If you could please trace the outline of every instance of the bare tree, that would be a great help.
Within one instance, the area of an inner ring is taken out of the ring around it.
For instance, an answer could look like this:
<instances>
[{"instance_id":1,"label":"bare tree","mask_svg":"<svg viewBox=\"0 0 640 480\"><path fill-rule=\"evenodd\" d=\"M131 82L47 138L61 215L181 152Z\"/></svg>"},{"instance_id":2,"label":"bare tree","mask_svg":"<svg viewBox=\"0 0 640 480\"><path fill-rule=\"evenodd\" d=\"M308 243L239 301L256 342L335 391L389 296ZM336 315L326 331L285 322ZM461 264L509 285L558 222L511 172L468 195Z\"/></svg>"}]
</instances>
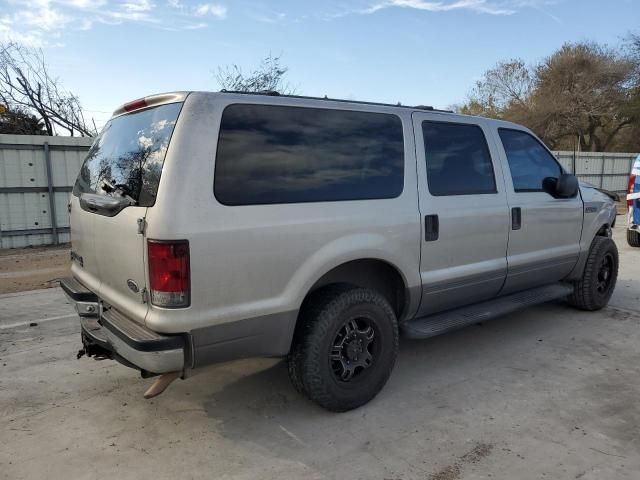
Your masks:
<instances>
[{"instance_id":1,"label":"bare tree","mask_svg":"<svg viewBox=\"0 0 640 480\"><path fill-rule=\"evenodd\" d=\"M638 113L629 108L634 81L633 77L634 65L629 59L620 55L617 51L592 43L565 44L539 65L536 72L536 89L532 96L532 102L535 106L532 124L534 129L546 128L558 142L563 139L578 139L581 150L594 151L606 151L610 149L620 132L638 120Z\"/></svg>"},{"instance_id":2,"label":"bare tree","mask_svg":"<svg viewBox=\"0 0 640 480\"><path fill-rule=\"evenodd\" d=\"M629 52L631 58L640 64L640 33L630 33L626 38L625 42L625 46Z\"/></svg>"},{"instance_id":3,"label":"bare tree","mask_svg":"<svg viewBox=\"0 0 640 480\"><path fill-rule=\"evenodd\" d=\"M640 33L630 33L626 39L625 45L628 58L633 62L635 69L631 91L630 101L626 105L625 110L635 117L635 121L627 128L623 129L618 135L617 143L621 151L636 152L640 151Z\"/></svg>"},{"instance_id":4,"label":"bare tree","mask_svg":"<svg viewBox=\"0 0 640 480\"><path fill-rule=\"evenodd\" d=\"M0 100L9 108L26 110L35 115L37 119L41 120L48 135L54 135L61 129L67 131L70 135L95 136L95 129L86 122L82 110L78 97L64 89L58 79L50 75L42 51L12 42L0 44Z\"/></svg>"},{"instance_id":5,"label":"bare tree","mask_svg":"<svg viewBox=\"0 0 640 480\"><path fill-rule=\"evenodd\" d=\"M482 79L477 83L466 104L458 109L462 112L508 120L524 124L533 130L552 148L573 148L578 144L580 149L590 151L605 151L622 148L629 149L633 143L625 140L640 120L640 81L639 74L640 56L627 55L597 44L584 42L573 44L566 44L533 68L527 68L521 60L513 60L499 63L496 67L487 71ZM632 36L629 41L631 48L640 48L638 38Z\"/></svg>"},{"instance_id":6,"label":"bare tree","mask_svg":"<svg viewBox=\"0 0 640 480\"><path fill-rule=\"evenodd\" d=\"M481 114L496 118L501 118L506 110L516 108L527 110L529 106L529 98L534 86L534 78L531 71L521 59L513 59L508 61L499 62L495 67L486 71L483 78L477 82L469 98L466 108L470 113Z\"/></svg>"},{"instance_id":7,"label":"bare tree","mask_svg":"<svg viewBox=\"0 0 640 480\"><path fill-rule=\"evenodd\" d=\"M281 57L269 54L266 58L264 58L256 69L249 73L244 73L240 67L234 64L233 66L219 67L216 75L216 79L221 89L229 91L252 92L276 92L282 94L292 94L296 92L284 79L288 68L280 64Z\"/></svg>"}]
</instances>

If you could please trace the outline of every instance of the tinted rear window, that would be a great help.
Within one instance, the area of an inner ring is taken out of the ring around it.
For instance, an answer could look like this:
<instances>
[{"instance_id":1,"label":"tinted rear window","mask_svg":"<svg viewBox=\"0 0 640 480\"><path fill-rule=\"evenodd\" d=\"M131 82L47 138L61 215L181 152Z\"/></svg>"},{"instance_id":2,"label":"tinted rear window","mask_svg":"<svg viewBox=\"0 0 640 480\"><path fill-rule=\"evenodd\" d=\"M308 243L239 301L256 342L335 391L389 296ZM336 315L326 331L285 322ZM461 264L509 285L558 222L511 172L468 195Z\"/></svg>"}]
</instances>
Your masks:
<instances>
[{"instance_id":1,"label":"tinted rear window","mask_svg":"<svg viewBox=\"0 0 640 480\"><path fill-rule=\"evenodd\" d=\"M109 121L99 135L90 150L82 166L73 191L76 196L82 193L91 193L108 195L102 187L105 180L114 185L121 185L124 191L134 199L141 206L152 206L155 202L158 186L167 149L182 103L172 103L117 117Z\"/></svg>"},{"instance_id":2,"label":"tinted rear window","mask_svg":"<svg viewBox=\"0 0 640 480\"><path fill-rule=\"evenodd\" d=\"M228 205L268 204L390 198L400 195L403 188L404 164L404 146L401 120L396 115L377 113L279 106L233 104L224 109L221 123L216 161L214 189L216 198L222 203Z\"/></svg>"}]
</instances>

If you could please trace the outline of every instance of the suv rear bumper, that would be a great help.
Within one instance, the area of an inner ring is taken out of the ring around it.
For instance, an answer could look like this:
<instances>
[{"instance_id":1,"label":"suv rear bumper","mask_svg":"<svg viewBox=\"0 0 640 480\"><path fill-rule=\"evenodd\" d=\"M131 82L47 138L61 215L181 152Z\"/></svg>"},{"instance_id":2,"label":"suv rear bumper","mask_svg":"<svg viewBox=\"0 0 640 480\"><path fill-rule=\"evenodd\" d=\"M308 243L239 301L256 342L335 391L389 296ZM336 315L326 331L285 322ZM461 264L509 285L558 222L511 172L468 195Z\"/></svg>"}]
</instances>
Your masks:
<instances>
[{"instance_id":1,"label":"suv rear bumper","mask_svg":"<svg viewBox=\"0 0 640 480\"><path fill-rule=\"evenodd\" d=\"M184 370L185 365L185 335L163 335L153 331L131 320L113 307L102 307L97 296L72 277L61 279L60 285L77 310L80 318L82 341L87 355L112 358L130 367L157 374Z\"/></svg>"}]
</instances>

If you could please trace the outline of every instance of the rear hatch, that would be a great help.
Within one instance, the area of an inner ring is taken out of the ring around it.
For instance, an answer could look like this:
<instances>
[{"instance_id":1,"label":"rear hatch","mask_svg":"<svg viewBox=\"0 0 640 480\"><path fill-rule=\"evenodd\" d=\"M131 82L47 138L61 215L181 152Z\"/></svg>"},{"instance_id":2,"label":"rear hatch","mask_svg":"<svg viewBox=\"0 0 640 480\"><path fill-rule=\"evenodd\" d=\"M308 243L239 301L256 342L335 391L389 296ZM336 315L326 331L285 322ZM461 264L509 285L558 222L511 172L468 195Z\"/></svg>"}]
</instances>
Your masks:
<instances>
[{"instance_id":1,"label":"rear hatch","mask_svg":"<svg viewBox=\"0 0 640 480\"><path fill-rule=\"evenodd\" d=\"M73 190L71 205L72 270L75 276L107 302L142 323L147 312L146 293L145 243L144 228L147 209L154 205L166 154L181 107L184 95L169 97L174 102L157 105L144 99L125 105L124 113L111 119L96 139L83 164ZM127 113L127 105L132 107Z\"/></svg>"}]
</instances>

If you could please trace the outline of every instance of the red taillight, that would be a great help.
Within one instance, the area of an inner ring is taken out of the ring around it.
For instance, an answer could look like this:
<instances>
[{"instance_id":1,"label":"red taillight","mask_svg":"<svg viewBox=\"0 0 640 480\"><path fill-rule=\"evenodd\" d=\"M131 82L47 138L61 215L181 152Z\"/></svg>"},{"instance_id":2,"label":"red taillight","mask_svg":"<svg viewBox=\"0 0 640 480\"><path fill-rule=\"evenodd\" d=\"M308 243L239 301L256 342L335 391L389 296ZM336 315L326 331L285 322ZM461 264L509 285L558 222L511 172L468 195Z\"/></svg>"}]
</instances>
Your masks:
<instances>
[{"instance_id":1,"label":"red taillight","mask_svg":"<svg viewBox=\"0 0 640 480\"><path fill-rule=\"evenodd\" d=\"M148 240L148 255L151 303L157 306L173 308L190 306L190 290L189 245L187 241L160 241Z\"/></svg>"},{"instance_id":2,"label":"red taillight","mask_svg":"<svg viewBox=\"0 0 640 480\"><path fill-rule=\"evenodd\" d=\"M124 110L128 112L134 110L148 106L146 101L145 98L141 98L124 104Z\"/></svg>"},{"instance_id":3,"label":"red taillight","mask_svg":"<svg viewBox=\"0 0 640 480\"><path fill-rule=\"evenodd\" d=\"M629 178L628 189L628 194L630 194L634 193L634 190L636 178L636 174L631 174ZM627 204L628 206L632 206L633 202L633 200L627 200Z\"/></svg>"}]
</instances>

